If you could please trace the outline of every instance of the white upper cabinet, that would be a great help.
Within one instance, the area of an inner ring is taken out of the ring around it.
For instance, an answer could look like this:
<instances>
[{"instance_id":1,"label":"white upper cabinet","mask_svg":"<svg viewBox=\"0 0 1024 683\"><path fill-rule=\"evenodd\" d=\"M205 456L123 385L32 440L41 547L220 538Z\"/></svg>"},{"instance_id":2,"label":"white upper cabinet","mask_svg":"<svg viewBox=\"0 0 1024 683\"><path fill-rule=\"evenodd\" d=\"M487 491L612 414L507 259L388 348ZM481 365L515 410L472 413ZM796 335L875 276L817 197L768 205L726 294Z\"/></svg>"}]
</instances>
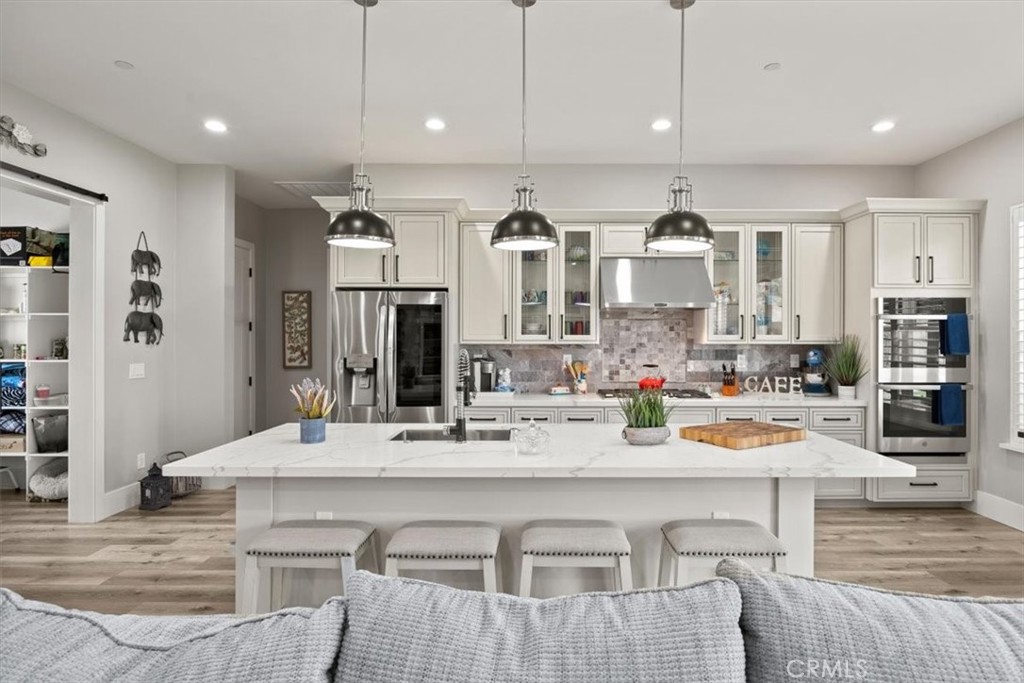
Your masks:
<instances>
[{"instance_id":1,"label":"white upper cabinet","mask_svg":"<svg viewBox=\"0 0 1024 683\"><path fill-rule=\"evenodd\" d=\"M749 329L746 325L747 306L749 302L747 281L748 256L746 247L748 234L746 225L712 225L715 238L714 248L706 252L705 258L717 306L706 311L707 331L707 340L714 342L735 342L748 340Z\"/></svg>"},{"instance_id":2,"label":"white upper cabinet","mask_svg":"<svg viewBox=\"0 0 1024 683\"><path fill-rule=\"evenodd\" d=\"M538 251L513 251L513 341L519 342L537 343L555 341L555 329L553 320L555 305L558 295L556 289L557 262L560 257L559 247Z\"/></svg>"},{"instance_id":3,"label":"white upper cabinet","mask_svg":"<svg viewBox=\"0 0 1024 683\"><path fill-rule=\"evenodd\" d=\"M838 225L794 225L792 229L792 269L793 307L792 340L797 343L831 343L842 337L842 227Z\"/></svg>"},{"instance_id":4,"label":"white upper cabinet","mask_svg":"<svg viewBox=\"0 0 1024 683\"><path fill-rule=\"evenodd\" d=\"M974 240L972 214L877 214L874 221L875 287L969 287L973 285Z\"/></svg>"},{"instance_id":5,"label":"white upper cabinet","mask_svg":"<svg viewBox=\"0 0 1024 683\"><path fill-rule=\"evenodd\" d=\"M751 297L750 320L752 327L751 342L789 342L789 277L789 225L752 225L750 231L750 238L748 247L751 251L750 292Z\"/></svg>"},{"instance_id":6,"label":"white upper cabinet","mask_svg":"<svg viewBox=\"0 0 1024 683\"><path fill-rule=\"evenodd\" d=\"M597 342L599 299L597 290L598 268L598 227L590 225L559 225L558 229L560 244L557 250L559 254L557 286L558 295L558 337L560 341L574 343Z\"/></svg>"},{"instance_id":7,"label":"white upper cabinet","mask_svg":"<svg viewBox=\"0 0 1024 683\"><path fill-rule=\"evenodd\" d=\"M658 252L649 249L644 246L647 224L603 224L600 229L601 239L600 255L608 257L622 257L655 256Z\"/></svg>"},{"instance_id":8,"label":"white upper cabinet","mask_svg":"<svg viewBox=\"0 0 1024 683\"><path fill-rule=\"evenodd\" d=\"M939 287L950 287L971 286L973 282L972 265L973 258L972 215L929 215L925 217L925 230L924 239L926 258L925 279L927 285Z\"/></svg>"},{"instance_id":9,"label":"white upper cabinet","mask_svg":"<svg viewBox=\"0 0 1024 683\"><path fill-rule=\"evenodd\" d=\"M396 243L394 248L384 250L331 247L332 284L338 287L365 286L426 287L444 286L446 282L445 251L445 214L411 213L396 213L391 215L383 214L391 223L395 233Z\"/></svg>"},{"instance_id":10,"label":"white upper cabinet","mask_svg":"<svg viewBox=\"0 0 1024 683\"><path fill-rule=\"evenodd\" d=\"M461 229L460 256L460 342L465 343L506 343L512 340L510 322L511 276L512 252L491 247L490 240L493 224L462 224Z\"/></svg>"}]
</instances>

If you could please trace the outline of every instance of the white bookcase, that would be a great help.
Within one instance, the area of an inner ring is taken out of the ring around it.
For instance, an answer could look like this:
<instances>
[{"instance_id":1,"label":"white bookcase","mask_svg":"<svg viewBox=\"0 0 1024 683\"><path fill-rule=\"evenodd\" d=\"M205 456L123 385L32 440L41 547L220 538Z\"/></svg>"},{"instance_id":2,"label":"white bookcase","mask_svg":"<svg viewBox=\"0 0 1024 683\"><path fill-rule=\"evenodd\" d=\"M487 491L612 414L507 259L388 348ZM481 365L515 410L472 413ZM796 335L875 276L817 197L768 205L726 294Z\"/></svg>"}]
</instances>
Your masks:
<instances>
[{"instance_id":1,"label":"white bookcase","mask_svg":"<svg viewBox=\"0 0 1024 683\"><path fill-rule=\"evenodd\" d=\"M50 415L68 414L72 404L69 393L70 349L72 340L68 340L69 318L68 268L0 266L0 347L4 348L0 364L5 371L17 364L25 364L25 405L1 405L3 411L22 411L26 415L24 440L25 448L20 450L0 449L0 464L10 467L27 496L32 498L27 482L43 464L58 458L68 458L70 451L41 453L34 434L32 419ZM54 341L64 339L66 358L55 358ZM36 387L47 384L50 388L50 400L36 398ZM18 345L25 345L24 359L15 357ZM62 402L61 396L68 399L65 405L56 405Z\"/></svg>"}]
</instances>

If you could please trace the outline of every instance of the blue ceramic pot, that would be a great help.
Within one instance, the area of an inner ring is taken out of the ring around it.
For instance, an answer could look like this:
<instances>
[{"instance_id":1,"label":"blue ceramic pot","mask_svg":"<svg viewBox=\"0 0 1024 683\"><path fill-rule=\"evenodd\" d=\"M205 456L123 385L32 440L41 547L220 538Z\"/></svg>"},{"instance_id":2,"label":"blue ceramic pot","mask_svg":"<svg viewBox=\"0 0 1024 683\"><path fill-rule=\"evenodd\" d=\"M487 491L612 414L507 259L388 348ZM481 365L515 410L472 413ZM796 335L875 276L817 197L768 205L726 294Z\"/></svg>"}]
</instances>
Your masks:
<instances>
[{"instance_id":1,"label":"blue ceramic pot","mask_svg":"<svg viewBox=\"0 0 1024 683\"><path fill-rule=\"evenodd\" d=\"M300 426L300 442L305 444L325 442L326 437L326 420L322 418L316 419L308 419L300 418L299 422Z\"/></svg>"}]
</instances>

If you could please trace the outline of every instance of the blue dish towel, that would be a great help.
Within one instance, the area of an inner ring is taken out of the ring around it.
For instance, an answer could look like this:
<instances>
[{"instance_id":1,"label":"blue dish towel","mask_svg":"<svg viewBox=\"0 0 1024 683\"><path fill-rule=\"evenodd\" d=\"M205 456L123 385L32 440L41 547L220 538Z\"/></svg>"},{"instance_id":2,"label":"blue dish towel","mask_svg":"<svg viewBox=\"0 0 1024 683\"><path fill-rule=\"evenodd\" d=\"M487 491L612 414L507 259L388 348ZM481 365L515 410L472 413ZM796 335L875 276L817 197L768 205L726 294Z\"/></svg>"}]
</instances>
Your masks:
<instances>
[{"instance_id":1,"label":"blue dish towel","mask_svg":"<svg viewBox=\"0 0 1024 683\"><path fill-rule=\"evenodd\" d=\"M932 423L943 426L965 426L964 392L960 384L941 384L939 391L933 391L932 414Z\"/></svg>"},{"instance_id":2,"label":"blue dish towel","mask_svg":"<svg viewBox=\"0 0 1024 683\"><path fill-rule=\"evenodd\" d=\"M945 355L967 356L970 352L968 314L948 314L946 321L940 321L940 354Z\"/></svg>"}]
</instances>

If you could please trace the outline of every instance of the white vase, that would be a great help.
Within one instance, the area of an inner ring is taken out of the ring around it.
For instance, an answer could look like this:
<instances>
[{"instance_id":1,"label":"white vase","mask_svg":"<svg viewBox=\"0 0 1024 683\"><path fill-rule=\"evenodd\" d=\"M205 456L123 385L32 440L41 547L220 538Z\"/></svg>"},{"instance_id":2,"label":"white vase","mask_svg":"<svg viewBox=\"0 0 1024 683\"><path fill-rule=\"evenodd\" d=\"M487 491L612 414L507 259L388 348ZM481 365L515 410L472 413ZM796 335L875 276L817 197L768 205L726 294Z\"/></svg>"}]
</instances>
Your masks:
<instances>
[{"instance_id":1,"label":"white vase","mask_svg":"<svg viewBox=\"0 0 1024 683\"><path fill-rule=\"evenodd\" d=\"M837 395L839 399L851 400L856 398L856 385L839 385L837 388Z\"/></svg>"},{"instance_id":2,"label":"white vase","mask_svg":"<svg viewBox=\"0 0 1024 683\"><path fill-rule=\"evenodd\" d=\"M657 445L663 443L670 437L671 433L670 427L665 426L660 427L646 428L638 428L624 427L622 434L622 438L632 445Z\"/></svg>"}]
</instances>

